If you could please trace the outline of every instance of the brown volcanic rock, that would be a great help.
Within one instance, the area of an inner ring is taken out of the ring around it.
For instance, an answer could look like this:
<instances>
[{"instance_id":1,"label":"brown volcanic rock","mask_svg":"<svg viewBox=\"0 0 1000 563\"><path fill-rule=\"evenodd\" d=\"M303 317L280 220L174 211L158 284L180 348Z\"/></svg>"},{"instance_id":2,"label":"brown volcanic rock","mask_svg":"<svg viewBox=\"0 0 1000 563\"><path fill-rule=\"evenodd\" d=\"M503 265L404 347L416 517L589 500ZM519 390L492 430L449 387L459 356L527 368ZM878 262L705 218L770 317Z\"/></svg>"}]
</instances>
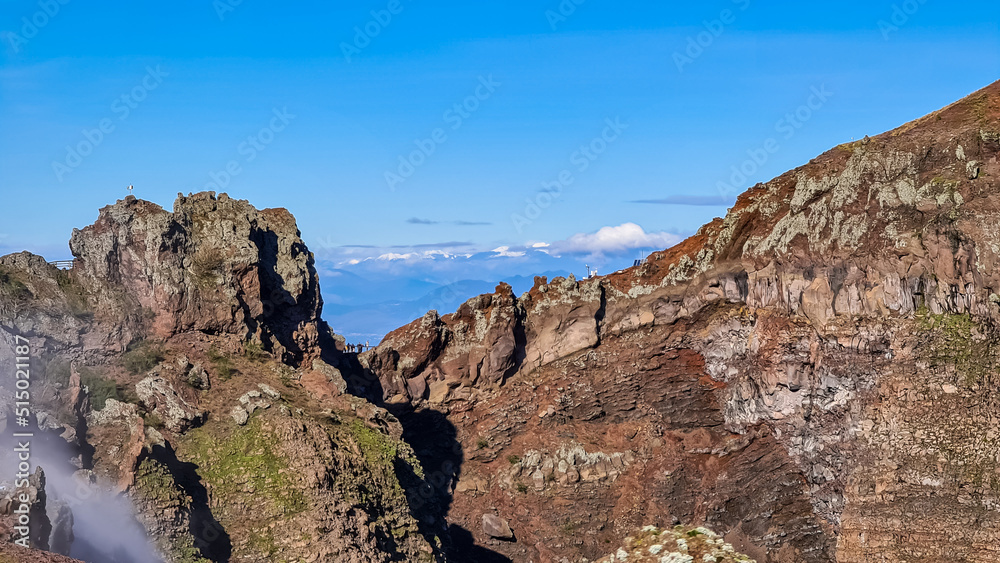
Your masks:
<instances>
[{"instance_id":1,"label":"brown volcanic rock","mask_svg":"<svg viewBox=\"0 0 1000 563\"><path fill-rule=\"evenodd\" d=\"M483 514L482 523L483 532L489 536L497 539L510 540L514 538L514 534L506 521L493 514Z\"/></svg>"},{"instance_id":2,"label":"brown volcanic rock","mask_svg":"<svg viewBox=\"0 0 1000 563\"><path fill-rule=\"evenodd\" d=\"M439 402L449 395L450 389L461 386L496 387L514 372L523 355L523 310L508 284L499 284L494 294L484 295L468 300L456 313L440 317L434 311L386 336L381 345L372 351L361 355L362 365L379 375L386 399L401 397L405 400L417 401L428 398L433 402Z\"/></svg>"},{"instance_id":3,"label":"brown volcanic rock","mask_svg":"<svg viewBox=\"0 0 1000 563\"><path fill-rule=\"evenodd\" d=\"M81 344L81 335L87 327L92 310L68 272L64 272L47 263L43 257L26 252L21 252L0 257L0 323L6 326L17 327L22 334L33 334L45 339L44 344L57 349Z\"/></svg>"},{"instance_id":4,"label":"brown volcanic rock","mask_svg":"<svg viewBox=\"0 0 1000 563\"><path fill-rule=\"evenodd\" d=\"M195 545L215 561L222 557L215 544L224 531L231 542L231 558L243 561L342 561L346 563L437 560L433 548L421 534L417 520L410 513L403 487L413 486L396 474L403 468L420 472L411 449L398 439L399 425L381 410L357 398L342 397L328 404L337 411L304 416L283 404L251 413L249 423L239 426L227 418L211 421L175 440L177 458L198 465L208 499L207 507L189 498L181 483L174 484L156 476L167 475L174 461L165 450L154 450L140 468L135 494L140 504L140 517L148 529L165 528L156 537L181 536L169 526L190 517L193 530L206 529L215 533L195 535ZM167 542L176 548L182 544L176 537Z\"/></svg>"},{"instance_id":5,"label":"brown volcanic rock","mask_svg":"<svg viewBox=\"0 0 1000 563\"><path fill-rule=\"evenodd\" d=\"M444 560L441 536L447 525L411 505L424 473L395 418L367 401L346 394L347 384L337 367L342 358L328 329L319 317L322 304L313 259L286 210L256 210L246 202L206 193L179 198L172 213L131 197L103 209L95 225L74 232L71 247L76 257L73 269L64 272L25 252L0 258L0 359L13 366L15 334L29 338L32 346L32 404L46 414L57 454L78 467L95 490L125 492L150 540L169 562L218 561L436 561ZM13 410L13 379L0 382L5 410ZM239 425L229 415L238 405L247 418ZM124 355L126 344L151 339ZM13 551L0 544L0 562ZM25 561L64 561L43 555ZM47 491L57 504L64 491Z\"/></svg>"},{"instance_id":6,"label":"brown volcanic rock","mask_svg":"<svg viewBox=\"0 0 1000 563\"><path fill-rule=\"evenodd\" d=\"M601 278L541 280L520 298L505 285L443 317L434 312L394 332L357 362L328 348L320 361L321 305L313 262L288 214L205 193L179 199L172 213L132 197L104 209L95 225L73 233L74 269L63 274L27 253L0 258L0 341L12 343L11 326L29 334L39 352L82 361L128 388L150 374L125 375L114 357L123 345L148 335L163 339L166 358L189 357L212 369L211 392L174 386L184 401L207 413L202 426L173 425L162 434L143 424L138 407L107 400L113 409L87 413L91 470L128 488L142 523L173 560L189 560L197 546L213 558L370 561L425 560L485 561L499 553L517 561L595 560L641 525L706 524L739 550L761 562L996 561L1000 530L1000 426L997 422L1000 233L995 227L1000 209L1000 82L948 108L884 135L842 146L741 196L731 212L672 249L652 254L643 265ZM238 425L228 413L262 381L280 391ZM365 389L374 374L393 415L343 391ZM55 413L72 393L46 381L37 396L39 405ZM497 541L483 525L483 514L493 515L516 533L514 541ZM283 365L253 354L230 358L246 339L259 340ZM150 400L147 407L171 410L170 401Z\"/></svg>"},{"instance_id":7,"label":"brown volcanic rock","mask_svg":"<svg viewBox=\"0 0 1000 563\"><path fill-rule=\"evenodd\" d=\"M455 314L444 319L450 326L452 344L442 358L441 364L444 372L457 375L445 379L456 379L460 382L483 387L492 387L503 383L504 379L512 374L518 360L519 320L523 316L509 284L501 283L492 295L484 295L464 303Z\"/></svg>"},{"instance_id":8,"label":"brown volcanic rock","mask_svg":"<svg viewBox=\"0 0 1000 563\"><path fill-rule=\"evenodd\" d=\"M402 391L400 364L407 380L454 381L429 393L457 432L464 458L448 517L484 544L516 560L600 558L607 543L644 524L705 523L746 554L762 562L997 560L1000 519L993 507L1000 503L1000 425L995 418L1000 310L1000 230L1000 82L955 104L888 133L841 146L742 195L732 210L677 246L651 255L644 264L602 278L541 284L504 307L513 312L514 362L500 390L474 381L455 359L474 349L488 358L496 341L487 331L468 330L456 337L464 313L505 294L475 298L454 315L428 318L392 333L372 354L373 358L403 358L406 364L372 361L368 366L382 381L386 399ZM497 543L482 535L479 519L488 508L524 532L515 544ZM418 415L426 417L427 405L414 400Z\"/></svg>"},{"instance_id":9,"label":"brown volcanic rock","mask_svg":"<svg viewBox=\"0 0 1000 563\"><path fill-rule=\"evenodd\" d=\"M304 352L317 345L322 304L312 255L304 245L291 215L284 209L257 210L245 201L205 192L184 197L179 195L172 214L152 203L129 197L101 210L96 224L74 232L69 245L76 258L73 271L76 276L97 299L100 312L97 320L114 325L128 318L123 335L111 330L108 341L119 343L140 337L145 318L150 318L151 334L163 339L187 331L233 334L242 338L256 338L289 360L300 360Z\"/></svg>"},{"instance_id":10,"label":"brown volcanic rock","mask_svg":"<svg viewBox=\"0 0 1000 563\"><path fill-rule=\"evenodd\" d=\"M522 299L525 312L525 354L524 367L530 369L544 365L573 353L595 346L599 341L598 324L603 313L604 304L603 287L599 284L579 282L573 279L557 278L547 285L539 283Z\"/></svg>"}]
</instances>

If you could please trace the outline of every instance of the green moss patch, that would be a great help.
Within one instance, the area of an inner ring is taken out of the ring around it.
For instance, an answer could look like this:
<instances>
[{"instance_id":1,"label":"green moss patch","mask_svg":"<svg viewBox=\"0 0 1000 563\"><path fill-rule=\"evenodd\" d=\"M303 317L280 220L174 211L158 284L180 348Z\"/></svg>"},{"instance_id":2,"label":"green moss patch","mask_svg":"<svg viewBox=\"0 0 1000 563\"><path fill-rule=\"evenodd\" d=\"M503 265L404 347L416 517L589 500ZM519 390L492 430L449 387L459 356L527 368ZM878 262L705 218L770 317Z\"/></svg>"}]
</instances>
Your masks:
<instances>
[{"instance_id":1,"label":"green moss patch","mask_svg":"<svg viewBox=\"0 0 1000 563\"><path fill-rule=\"evenodd\" d=\"M164 353L162 347L157 344L147 341L141 341L130 347L128 351L123 355L121 361L124 368L130 373L134 375L147 372L164 360Z\"/></svg>"},{"instance_id":2,"label":"green moss patch","mask_svg":"<svg viewBox=\"0 0 1000 563\"><path fill-rule=\"evenodd\" d=\"M216 376L222 381L226 381L230 379L236 370L231 359L227 356L223 354L213 345L207 352L208 357L214 369Z\"/></svg>"},{"instance_id":3,"label":"green moss patch","mask_svg":"<svg viewBox=\"0 0 1000 563\"><path fill-rule=\"evenodd\" d=\"M0 267L0 298L7 298L19 301L24 301L32 298L32 293L13 271L4 267Z\"/></svg>"},{"instance_id":4,"label":"green moss patch","mask_svg":"<svg viewBox=\"0 0 1000 563\"><path fill-rule=\"evenodd\" d=\"M362 452L370 466L376 467L393 463L399 453L396 443L390 438L384 434L368 427L361 420L354 420L344 427L349 430L350 436Z\"/></svg>"},{"instance_id":5,"label":"green moss patch","mask_svg":"<svg viewBox=\"0 0 1000 563\"><path fill-rule=\"evenodd\" d=\"M79 367L81 385L87 388L92 410L100 410L104 408L108 399L114 399L120 401L126 402L122 388L113 380L103 376L92 368L84 367Z\"/></svg>"},{"instance_id":6,"label":"green moss patch","mask_svg":"<svg viewBox=\"0 0 1000 563\"><path fill-rule=\"evenodd\" d=\"M159 504L175 504L179 506L189 506L189 500L176 486L174 480L167 467L151 458L147 458L140 463L136 473L135 485L138 491L144 498L155 501Z\"/></svg>"},{"instance_id":7,"label":"green moss patch","mask_svg":"<svg viewBox=\"0 0 1000 563\"><path fill-rule=\"evenodd\" d=\"M252 498L262 502L255 514L261 517L267 517L269 512L287 516L304 511L308 504L303 492L295 487L288 474L288 463L276 450L276 439L259 418L254 418L245 426L231 429L227 435L213 435L208 427L199 428L187 433L183 443L187 459L199 465L198 472L214 496L218 497L222 506L238 506L247 499Z\"/></svg>"},{"instance_id":8,"label":"green moss patch","mask_svg":"<svg viewBox=\"0 0 1000 563\"><path fill-rule=\"evenodd\" d=\"M401 516L409 512L408 496L416 498L417 492L425 477L423 469L412 450L408 445L368 426L358 418L330 426L331 436L340 447L349 451L355 449L359 450L365 467L346 467L336 475L337 488L345 499L371 515L381 515L376 520L377 525L387 531L398 540L418 532L413 522L405 520Z\"/></svg>"},{"instance_id":9,"label":"green moss patch","mask_svg":"<svg viewBox=\"0 0 1000 563\"><path fill-rule=\"evenodd\" d=\"M970 386L983 382L997 370L996 351L996 336L992 328L981 324L968 314L933 314L923 308L916 313L916 321L924 333L925 342L920 354L932 367L937 368L952 364L961 377L964 384Z\"/></svg>"},{"instance_id":10,"label":"green moss patch","mask_svg":"<svg viewBox=\"0 0 1000 563\"><path fill-rule=\"evenodd\" d=\"M59 287L63 292L67 301L70 311L74 316L83 320L90 320L93 316L93 310L90 304L83 288L76 282L68 271L62 270L57 270L55 277Z\"/></svg>"}]
</instances>

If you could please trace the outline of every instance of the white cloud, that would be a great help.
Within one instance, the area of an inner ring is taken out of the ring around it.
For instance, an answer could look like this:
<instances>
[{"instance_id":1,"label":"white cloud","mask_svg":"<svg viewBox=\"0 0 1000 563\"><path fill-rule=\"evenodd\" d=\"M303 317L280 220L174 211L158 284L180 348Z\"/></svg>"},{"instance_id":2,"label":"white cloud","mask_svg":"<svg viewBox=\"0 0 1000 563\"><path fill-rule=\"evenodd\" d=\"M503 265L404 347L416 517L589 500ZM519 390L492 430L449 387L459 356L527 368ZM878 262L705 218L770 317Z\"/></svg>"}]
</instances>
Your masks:
<instances>
[{"instance_id":1,"label":"white cloud","mask_svg":"<svg viewBox=\"0 0 1000 563\"><path fill-rule=\"evenodd\" d=\"M683 239L676 235L664 232L647 233L638 225L634 223L625 223L618 226L603 227L595 233L578 233L564 240L552 243L550 247L553 254L594 254L617 253L638 249L665 249L679 242Z\"/></svg>"},{"instance_id":2,"label":"white cloud","mask_svg":"<svg viewBox=\"0 0 1000 563\"><path fill-rule=\"evenodd\" d=\"M509 246L502 246L491 250L497 255L494 257L521 257L525 255L525 251L511 251Z\"/></svg>"},{"instance_id":3,"label":"white cloud","mask_svg":"<svg viewBox=\"0 0 1000 563\"><path fill-rule=\"evenodd\" d=\"M376 259L386 261L406 260L419 256L415 253L409 253L403 254L390 252L378 256Z\"/></svg>"},{"instance_id":4,"label":"white cloud","mask_svg":"<svg viewBox=\"0 0 1000 563\"><path fill-rule=\"evenodd\" d=\"M423 253L423 258L432 258L437 257L453 259L457 256L452 253L442 250L430 250Z\"/></svg>"},{"instance_id":5,"label":"white cloud","mask_svg":"<svg viewBox=\"0 0 1000 563\"><path fill-rule=\"evenodd\" d=\"M402 253L390 252L381 254L376 257L369 257L362 260L354 259L348 260L345 264L352 265L356 265L363 262L373 261L390 262L398 262L403 261L408 262L441 260L454 260L457 258L469 258L473 254L465 254L449 252L444 250L436 249L419 252L414 251L412 252ZM340 262L341 266L346 262Z\"/></svg>"},{"instance_id":6,"label":"white cloud","mask_svg":"<svg viewBox=\"0 0 1000 563\"><path fill-rule=\"evenodd\" d=\"M637 224L625 223L621 225L605 227L594 233L579 233L554 243L532 240L520 245L507 244L493 248L465 243L420 244L407 247L400 246L382 247L338 247L328 250L328 261L336 268L347 267L355 269L373 268L390 269L425 267L439 270L453 267L468 268L470 264L480 267L492 268L496 265L505 262L517 263L536 262L549 264L538 268L558 269L567 267L560 260L576 261L585 256L591 265L602 264L601 258L611 259L610 263L636 250L660 250L676 244L682 237L664 232L646 232Z\"/></svg>"}]
</instances>

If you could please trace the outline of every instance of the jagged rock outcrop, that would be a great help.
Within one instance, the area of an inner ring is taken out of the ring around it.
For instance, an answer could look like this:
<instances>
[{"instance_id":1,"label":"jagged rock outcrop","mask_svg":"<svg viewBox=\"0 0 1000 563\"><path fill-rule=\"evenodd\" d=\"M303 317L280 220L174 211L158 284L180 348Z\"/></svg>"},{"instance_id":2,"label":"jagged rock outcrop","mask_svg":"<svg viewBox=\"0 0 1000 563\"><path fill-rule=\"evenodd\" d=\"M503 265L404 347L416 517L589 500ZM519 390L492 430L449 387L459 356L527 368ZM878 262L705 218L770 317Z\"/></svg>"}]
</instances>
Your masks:
<instances>
[{"instance_id":1,"label":"jagged rock outcrop","mask_svg":"<svg viewBox=\"0 0 1000 563\"><path fill-rule=\"evenodd\" d=\"M162 549L176 558L196 547L211 560L225 559L228 552L242 560L263 563L278 560L339 561L354 563L400 561L434 561L439 547L429 543L421 532L421 524L410 514L406 491L416 486L421 469L411 449L399 439L401 428L387 413L359 399L343 397L335 412L313 417L284 403L254 411L241 424L227 418L211 421L174 441L175 451L154 448L140 465L134 494L139 501L140 515L148 529L157 529ZM185 469L179 458L198 465L204 493L197 493L171 474ZM250 403L262 400L260 391L244 393ZM266 386L268 400L275 401L277 392ZM188 528L201 531L192 537L183 532ZM181 531L170 522L183 522Z\"/></svg>"},{"instance_id":2,"label":"jagged rock outcrop","mask_svg":"<svg viewBox=\"0 0 1000 563\"><path fill-rule=\"evenodd\" d=\"M290 215L210 193L179 198L172 213L132 197L103 209L96 223L73 234L74 268L64 273L27 254L0 257L0 360L10 363L15 331L30 338L37 354L39 426L64 435L84 473L127 493L145 530L167 561L484 561L499 557L543 563L600 558L627 533L647 523L705 525L722 536L685 528L725 561L728 545L763 563L963 560L982 563L1000 558L1000 428L996 416L1000 346L1000 231L1000 89L1000 83L893 132L841 146L740 196L732 210L674 248L652 254L642 265L599 278L540 280L522 297L505 285L441 317L435 311L390 334L376 349L356 356L341 353L323 323L316 272ZM695 557L644 544L644 556ZM643 538L674 533L656 528Z\"/></svg>"},{"instance_id":3,"label":"jagged rock outcrop","mask_svg":"<svg viewBox=\"0 0 1000 563\"><path fill-rule=\"evenodd\" d=\"M45 339L44 344L56 348L79 345L93 313L80 288L68 273L49 265L43 257L24 252L0 257L0 325L17 328L23 334L32 334ZM8 354L8 347L3 345L1 354Z\"/></svg>"},{"instance_id":4,"label":"jagged rock outcrop","mask_svg":"<svg viewBox=\"0 0 1000 563\"><path fill-rule=\"evenodd\" d=\"M94 501L125 532L130 558L169 563L206 563L210 561L444 561L447 526L413 503L425 475L396 418L364 400L346 394L337 341L319 317L322 305L313 259L286 210L256 210L246 202L206 193L178 198L172 212L131 197L103 209L95 225L74 232L70 245L76 258L70 271L59 270L27 253L0 257L0 357L11 366L18 335L31 343L32 391L39 429L47 438L46 455L54 455L66 475L80 474L82 493L70 482L56 489L52 509L60 524L52 547L65 552L74 542L88 547L96 559L108 538L96 537L92 524L74 538L67 528L79 509ZM12 383L0 381L0 405L9 413L15 404Z\"/></svg>"},{"instance_id":5,"label":"jagged rock outcrop","mask_svg":"<svg viewBox=\"0 0 1000 563\"><path fill-rule=\"evenodd\" d=\"M208 192L185 196L179 195L172 212L132 196L102 209L95 224L74 232L69 245L75 257L73 275L97 301L97 319L109 325L104 344L117 347L149 334L161 339L189 331L229 334L258 341L287 361L296 361L317 344L323 327L319 318L322 306L313 257L302 241L292 216L284 209L257 210L246 201Z\"/></svg>"},{"instance_id":6,"label":"jagged rock outcrop","mask_svg":"<svg viewBox=\"0 0 1000 563\"><path fill-rule=\"evenodd\" d=\"M156 429L146 427L137 405L109 399L102 410L89 412L86 418L89 427L88 438L90 442L102 445L95 455L94 468L109 482L114 483L115 490L119 492L126 490L134 484L136 470L144 450L151 445L162 441L162 437Z\"/></svg>"},{"instance_id":7,"label":"jagged rock outcrop","mask_svg":"<svg viewBox=\"0 0 1000 563\"><path fill-rule=\"evenodd\" d=\"M597 279L541 281L521 298L504 289L469 301L453 314L432 313L390 334L376 349L360 356L366 376L380 379L384 400L395 405L402 420L440 413L454 426L465 457L448 518L476 534L478 519L487 506L525 534L512 544L476 540L516 560L554 561L602 555L601 542L648 522L705 524L761 562L996 560L1000 515L994 509L1000 501L1000 429L994 416L1000 321L1000 230L1000 82L957 103L893 131L834 148L805 165L745 192L724 218L714 220L682 244L652 255L641 265ZM635 458L613 479L574 482L545 463L523 475L524 458L578 446L595 453L631 452ZM503 377L484 383L475 378L468 350L478 358L508 358ZM498 310L505 311L504 340L485 328ZM411 381L428 381L428 393L413 393Z\"/></svg>"},{"instance_id":8,"label":"jagged rock outcrop","mask_svg":"<svg viewBox=\"0 0 1000 563\"><path fill-rule=\"evenodd\" d=\"M429 400L435 403L445 400L455 388L474 385L498 386L512 373L523 359L524 328L522 324L524 313L509 284L501 283L494 294L479 296L468 301L454 314L441 318L433 311L411 324L387 335L381 346L361 356L361 364L379 374L385 397L393 402Z\"/></svg>"}]
</instances>

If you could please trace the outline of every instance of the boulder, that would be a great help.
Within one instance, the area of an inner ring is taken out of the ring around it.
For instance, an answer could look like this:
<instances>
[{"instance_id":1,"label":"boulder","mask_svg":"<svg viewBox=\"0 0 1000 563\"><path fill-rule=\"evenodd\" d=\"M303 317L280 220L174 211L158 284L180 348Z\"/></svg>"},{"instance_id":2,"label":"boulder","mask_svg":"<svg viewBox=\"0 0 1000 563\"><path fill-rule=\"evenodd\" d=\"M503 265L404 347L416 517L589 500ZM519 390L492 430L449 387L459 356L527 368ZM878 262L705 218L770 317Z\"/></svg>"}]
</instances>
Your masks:
<instances>
[{"instance_id":1,"label":"boulder","mask_svg":"<svg viewBox=\"0 0 1000 563\"><path fill-rule=\"evenodd\" d=\"M200 424L204 413L184 399L168 381L162 377L154 375L141 380L135 387L136 393L143 405L151 412L156 414L163 422L166 429L176 432L181 432L192 426Z\"/></svg>"},{"instance_id":2,"label":"boulder","mask_svg":"<svg viewBox=\"0 0 1000 563\"><path fill-rule=\"evenodd\" d=\"M312 367L313 371L317 372L341 394L346 393L348 388L347 383L339 370L320 359L317 359L312 362Z\"/></svg>"},{"instance_id":3,"label":"boulder","mask_svg":"<svg viewBox=\"0 0 1000 563\"><path fill-rule=\"evenodd\" d=\"M263 383L259 383L258 387L262 393L273 400L277 400L281 399L281 394L276 390L272 387L268 385Z\"/></svg>"},{"instance_id":4,"label":"boulder","mask_svg":"<svg viewBox=\"0 0 1000 563\"><path fill-rule=\"evenodd\" d=\"M509 541L514 539L514 534L507 521L492 513L485 513L482 517L482 522L483 532L490 537L497 539L505 540Z\"/></svg>"},{"instance_id":5,"label":"boulder","mask_svg":"<svg viewBox=\"0 0 1000 563\"><path fill-rule=\"evenodd\" d=\"M249 414L246 409L239 405L235 405L232 409L230 413L231 416L236 423L241 426L245 425L248 421L249 417Z\"/></svg>"},{"instance_id":6,"label":"boulder","mask_svg":"<svg viewBox=\"0 0 1000 563\"><path fill-rule=\"evenodd\" d=\"M200 364L196 364L187 372L186 379L189 385L200 390L209 390L211 387L211 381L208 373Z\"/></svg>"}]
</instances>

